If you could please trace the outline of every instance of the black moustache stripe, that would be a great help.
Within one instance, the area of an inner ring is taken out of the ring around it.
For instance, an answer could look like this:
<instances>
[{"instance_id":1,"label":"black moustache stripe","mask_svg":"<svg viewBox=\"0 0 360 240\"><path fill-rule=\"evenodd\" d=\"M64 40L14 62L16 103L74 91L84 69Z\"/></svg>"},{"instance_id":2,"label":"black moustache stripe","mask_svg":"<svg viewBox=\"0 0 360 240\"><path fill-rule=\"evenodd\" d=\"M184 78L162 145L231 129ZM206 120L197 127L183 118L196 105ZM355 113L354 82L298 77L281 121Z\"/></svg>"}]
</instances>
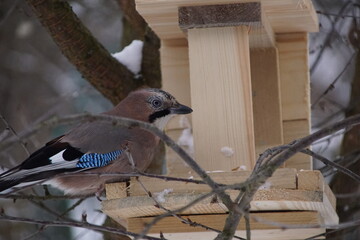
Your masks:
<instances>
[{"instance_id":1,"label":"black moustache stripe","mask_svg":"<svg viewBox=\"0 0 360 240\"><path fill-rule=\"evenodd\" d=\"M165 109L160 111L155 112L149 116L149 122L152 123L156 120L156 119L161 118L165 116L170 114L170 110L169 109Z\"/></svg>"}]
</instances>

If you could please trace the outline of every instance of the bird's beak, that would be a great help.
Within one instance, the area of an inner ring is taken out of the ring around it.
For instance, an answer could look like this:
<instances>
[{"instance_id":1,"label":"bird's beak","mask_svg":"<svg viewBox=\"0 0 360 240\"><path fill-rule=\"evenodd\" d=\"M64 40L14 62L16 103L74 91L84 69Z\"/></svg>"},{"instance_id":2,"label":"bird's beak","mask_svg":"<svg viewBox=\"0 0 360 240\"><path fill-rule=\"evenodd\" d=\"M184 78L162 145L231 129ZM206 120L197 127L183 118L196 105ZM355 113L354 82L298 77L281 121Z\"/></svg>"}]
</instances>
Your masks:
<instances>
[{"instance_id":1,"label":"bird's beak","mask_svg":"<svg viewBox=\"0 0 360 240\"><path fill-rule=\"evenodd\" d=\"M181 104L179 104L171 108L170 109L171 113L174 114L188 114L192 112L193 110L191 108Z\"/></svg>"}]
</instances>

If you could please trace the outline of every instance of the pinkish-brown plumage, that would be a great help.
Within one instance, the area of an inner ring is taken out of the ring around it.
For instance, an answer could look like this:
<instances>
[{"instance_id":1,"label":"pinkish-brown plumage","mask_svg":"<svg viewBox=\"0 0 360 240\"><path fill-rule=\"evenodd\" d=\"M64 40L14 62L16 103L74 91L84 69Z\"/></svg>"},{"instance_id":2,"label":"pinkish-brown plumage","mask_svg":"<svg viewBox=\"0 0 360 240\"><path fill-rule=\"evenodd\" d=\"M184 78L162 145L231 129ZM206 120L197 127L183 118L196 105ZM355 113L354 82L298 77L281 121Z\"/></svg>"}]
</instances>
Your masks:
<instances>
[{"instance_id":1,"label":"pinkish-brown plumage","mask_svg":"<svg viewBox=\"0 0 360 240\"><path fill-rule=\"evenodd\" d=\"M100 176L105 173L126 173L145 170L151 163L160 140L157 136L148 131L138 128L120 128L109 123L92 121L82 124L60 137L56 138L34 153L20 165L0 175L0 191L10 188L19 184L51 178L50 183L63 190L66 194L89 195L100 192L106 182L120 181L125 178L118 176ZM111 110L102 114L105 114L129 118L151 123L162 129L170 118L176 114L186 114L192 111L189 107L179 104L170 94L158 89L142 89L131 93ZM76 172L74 176L67 175L55 176L67 172L71 173ZM132 166L128 158L129 154L133 159L135 166ZM83 173L98 173L93 175Z\"/></svg>"}]
</instances>

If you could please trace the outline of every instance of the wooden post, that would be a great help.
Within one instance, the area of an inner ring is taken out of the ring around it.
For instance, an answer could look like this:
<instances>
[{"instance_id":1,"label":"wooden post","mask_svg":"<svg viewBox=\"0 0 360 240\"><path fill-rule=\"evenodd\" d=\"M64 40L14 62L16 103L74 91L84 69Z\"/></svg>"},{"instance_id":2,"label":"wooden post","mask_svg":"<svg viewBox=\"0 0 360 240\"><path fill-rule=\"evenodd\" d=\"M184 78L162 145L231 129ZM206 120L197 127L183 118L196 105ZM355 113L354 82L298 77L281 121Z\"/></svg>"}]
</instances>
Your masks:
<instances>
[{"instance_id":1,"label":"wooden post","mask_svg":"<svg viewBox=\"0 0 360 240\"><path fill-rule=\"evenodd\" d=\"M163 89L173 94L178 101L188 106L191 106L190 89L189 57L188 54L188 45L186 39L176 39L174 40L163 40L161 43L161 47L160 51L161 55L162 81ZM187 174L191 176L191 170L174 151L166 146L166 162L167 168L166 173L170 175L177 174L184 176ZM190 131L191 125L191 116L175 116L169 123L166 128L166 132L173 140L178 140L183 133L183 131ZM193 154L193 150L185 148L191 154Z\"/></svg>"},{"instance_id":2,"label":"wooden post","mask_svg":"<svg viewBox=\"0 0 360 240\"><path fill-rule=\"evenodd\" d=\"M277 48L273 47L271 48L251 49L250 55L251 63L251 75L252 83L253 101L254 119L255 141L256 151L257 155L269 148L272 147L283 144L283 130L281 105L280 82L278 53Z\"/></svg>"},{"instance_id":3,"label":"wooden post","mask_svg":"<svg viewBox=\"0 0 360 240\"><path fill-rule=\"evenodd\" d=\"M192 107L194 111L193 115L195 158L204 169L230 171L235 168L243 166L251 170L255 161L255 153L253 120L251 87L248 27L244 26L233 27L190 29L188 32Z\"/></svg>"},{"instance_id":4,"label":"wooden post","mask_svg":"<svg viewBox=\"0 0 360 240\"><path fill-rule=\"evenodd\" d=\"M246 169L252 169L255 162L255 148L250 64L249 25L261 25L261 7L259 3L242 3L238 4L182 7L179 10L179 22L182 29L187 30L189 50L191 96L194 112L192 118L195 149L195 159L205 169L211 171L217 170L228 171L239 168Z\"/></svg>"},{"instance_id":5,"label":"wooden post","mask_svg":"<svg viewBox=\"0 0 360 240\"><path fill-rule=\"evenodd\" d=\"M307 33L286 33L286 34L277 34L277 47L279 51L279 55L281 87L281 94L283 121L284 137L285 144L287 143L310 134L311 119L310 116L310 79L308 65L308 38ZM312 170L312 161L311 157L301 154L297 154L285 163L285 167L308 170Z\"/></svg>"}]
</instances>

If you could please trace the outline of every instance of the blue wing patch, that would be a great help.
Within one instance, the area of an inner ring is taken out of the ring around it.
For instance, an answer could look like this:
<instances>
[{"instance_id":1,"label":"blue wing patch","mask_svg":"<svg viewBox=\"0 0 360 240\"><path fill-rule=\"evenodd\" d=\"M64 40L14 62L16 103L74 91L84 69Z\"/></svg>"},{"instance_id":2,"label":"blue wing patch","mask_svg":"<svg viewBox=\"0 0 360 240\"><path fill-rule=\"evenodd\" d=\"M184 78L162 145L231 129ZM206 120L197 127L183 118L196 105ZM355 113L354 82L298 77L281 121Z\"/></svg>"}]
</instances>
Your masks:
<instances>
[{"instance_id":1,"label":"blue wing patch","mask_svg":"<svg viewBox=\"0 0 360 240\"><path fill-rule=\"evenodd\" d=\"M118 150L111 152L102 154L94 153L85 154L81 157L76 165L76 167L81 168L91 168L102 167L108 165L109 163L117 158L122 154L123 150Z\"/></svg>"}]
</instances>

